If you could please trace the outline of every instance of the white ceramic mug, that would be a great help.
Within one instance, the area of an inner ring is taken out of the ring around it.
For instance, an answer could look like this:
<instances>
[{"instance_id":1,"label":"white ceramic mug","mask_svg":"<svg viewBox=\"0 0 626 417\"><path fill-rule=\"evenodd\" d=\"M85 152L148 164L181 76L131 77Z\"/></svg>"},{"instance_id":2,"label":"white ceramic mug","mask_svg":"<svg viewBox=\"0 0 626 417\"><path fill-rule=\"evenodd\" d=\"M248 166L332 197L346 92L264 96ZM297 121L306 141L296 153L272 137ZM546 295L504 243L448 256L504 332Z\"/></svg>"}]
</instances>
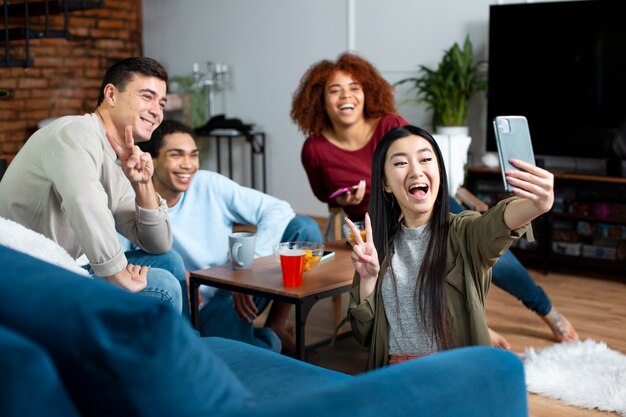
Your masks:
<instances>
[{"instance_id":1,"label":"white ceramic mug","mask_svg":"<svg viewBox=\"0 0 626 417\"><path fill-rule=\"evenodd\" d=\"M230 234L229 238L229 249L231 261L233 269L248 269L251 267L255 251L255 234L246 232L238 232Z\"/></svg>"}]
</instances>

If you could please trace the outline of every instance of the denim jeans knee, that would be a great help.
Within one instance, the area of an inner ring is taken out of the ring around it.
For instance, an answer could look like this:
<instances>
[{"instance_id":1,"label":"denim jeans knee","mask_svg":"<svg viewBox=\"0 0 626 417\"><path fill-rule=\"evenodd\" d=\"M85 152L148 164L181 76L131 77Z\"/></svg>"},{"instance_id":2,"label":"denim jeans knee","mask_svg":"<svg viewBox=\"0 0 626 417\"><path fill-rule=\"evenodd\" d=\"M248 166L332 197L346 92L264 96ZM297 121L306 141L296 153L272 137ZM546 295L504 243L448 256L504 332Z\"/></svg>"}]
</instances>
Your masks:
<instances>
[{"instance_id":1,"label":"denim jeans knee","mask_svg":"<svg viewBox=\"0 0 626 417\"><path fill-rule=\"evenodd\" d=\"M321 243L322 241L322 235L318 223L310 217L304 215L300 215L295 217L290 221L285 230L281 239L281 242L296 241L305 241Z\"/></svg>"},{"instance_id":2,"label":"denim jeans knee","mask_svg":"<svg viewBox=\"0 0 626 417\"><path fill-rule=\"evenodd\" d=\"M176 311L182 311L185 316L189 316L189 312L186 279L186 272L182 258L176 251L172 250L162 254L150 254L141 250L133 250L125 253L129 263L137 265L148 266L152 269L160 269L168 272L178 283L179 289L178 293L182 300Z\"/></svg>"},{"instance_id":3,"label":"denim jeans knee","mask_svg":"<svg viewBox=\"0 0 626 417\"><path fill-rule=\"evenodd\" d=\"M218 290L215 294L200 311L200 334L204 337L221 337L236 340L267 349L280 353L282 345L279 338L270 328L266 327L255 328L254 323L243 320L233 308L233 302L231 292L223 290ZM269 300L259 297L254 297L254 301L261 312L267 305Z\"/></svg>"},{"instance_id":4,"label":"denim jeans knee","mask_svg":"<svg viewBox=\"0 0 626 417\"><path fill-rule=\"evenodd\" d=\"M170 272L178 280L186 281L186 272L182 258L176 251L172 250L162 254L150 254L141 250L133 250L125 253L127 259L130 264L133 264L163 269Z\"/></svg>"},{"instance_id":5,"label":"denim jeans knee","mask_svg":"<svg viewBox=\"0 0 626 417\"><path fill-rule=\"evenodd\" d=\"M182 307L182 292L181 287L177 279L168 271L158 268L150 268L148 272L147 281L147 285L140 293L140 294L158 299L165 302L169 302L177 312L181 313Z\"/></svg>"}]
</instances>

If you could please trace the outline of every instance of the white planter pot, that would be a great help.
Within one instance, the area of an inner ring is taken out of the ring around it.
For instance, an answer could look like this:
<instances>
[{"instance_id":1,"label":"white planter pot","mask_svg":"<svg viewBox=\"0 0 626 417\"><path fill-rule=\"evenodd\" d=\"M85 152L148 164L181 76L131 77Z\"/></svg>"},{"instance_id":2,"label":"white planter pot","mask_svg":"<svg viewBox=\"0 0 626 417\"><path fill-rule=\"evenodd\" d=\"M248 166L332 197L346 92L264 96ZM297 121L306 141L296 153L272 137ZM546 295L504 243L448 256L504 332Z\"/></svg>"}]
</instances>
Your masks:
<instances>
[{"instance_id":1,"label":"white planter pot","mask_svg":"<svg viewBox=\"0 0 626 417\"><path fill-rule=\"evenodd\" d=\"M466 126L441 126L435 128L435 133L440 135L455 136L469 136L469 128Z\"/></svg>"},{"instance_id":2,"label":"white planter pot","mask_svg":"<svg viewBox=\"0 0 626 417\"><path fill-rule=\"evenodd\" d=\"M465 178L465 169L468 157L468 152L471 142L471 138L467 134L463 135L457 132L453 135L447 134L437 134L433 135L442 153L446 170L450 195L454 197L459 186L463 185Z\"/></svg>"}]
</instances>

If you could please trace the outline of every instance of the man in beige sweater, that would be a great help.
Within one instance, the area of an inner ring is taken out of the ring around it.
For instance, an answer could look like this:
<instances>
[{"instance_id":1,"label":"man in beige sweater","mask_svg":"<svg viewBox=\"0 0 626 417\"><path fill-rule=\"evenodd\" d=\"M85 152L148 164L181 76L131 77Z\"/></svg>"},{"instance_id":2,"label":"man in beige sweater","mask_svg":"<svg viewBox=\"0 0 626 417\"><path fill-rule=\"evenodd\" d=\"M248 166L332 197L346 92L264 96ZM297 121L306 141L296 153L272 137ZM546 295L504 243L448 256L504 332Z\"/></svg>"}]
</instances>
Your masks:
<instances>
[{"instance_id":1,"label":"man in beige sweater","mask_svg":"<svg viewBox=\"0 0 626 417\"><path fill-rule=\"evenodd\" d=\"M54 240L76 258L85 254L89 262L89 272L131 292L137 292L169 302L180 312L182 306L180 281L185 280L185 270L179 255L171 251L172 235L165 202L156 192L152 184L153 165L150 155L141 151L134 143L149 140L153 130L161 123L166 99L167 73L159 63L149 58L127 58L110 67L103 80L95 113L62 117L43 127L32 135L10 165L0 185L0 216L13 220ZM118 242L118 232L136 244L141 250L125 253Z\"/></svg>"}]
</instances>

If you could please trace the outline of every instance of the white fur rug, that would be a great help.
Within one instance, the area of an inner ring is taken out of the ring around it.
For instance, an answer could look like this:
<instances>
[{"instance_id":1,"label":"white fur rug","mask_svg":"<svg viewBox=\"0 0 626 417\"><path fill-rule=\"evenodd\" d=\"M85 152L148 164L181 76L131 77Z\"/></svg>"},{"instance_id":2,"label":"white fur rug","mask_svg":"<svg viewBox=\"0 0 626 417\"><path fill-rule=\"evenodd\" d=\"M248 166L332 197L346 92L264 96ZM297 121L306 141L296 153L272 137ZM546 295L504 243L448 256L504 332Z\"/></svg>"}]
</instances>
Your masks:
<instances>
[{"instance_id":1,"label":"white fur rug","mask_svg":"<svg viewBox=\"0 0 626 417\"><path fill-rule=\"evenodd\" d=\"M77 265L76 261L62 247L52 240L39 233L29 229L13 221L0 217L0 244L21 252L25 253L42 260L70 270L81 275L89 275L86 270Z\"/></svg>"},{"instance_id":2,"label":"white fur rug","mask_svg":"<svg viewBox=\"0 0 626 417\"><path fill-rule=\"evenodd\" d=\"M595 408L605 411L617 412L626 417L626 355L609 348L605 343L588 339L583 341L556 344L539 350L528 347L522 356L525 366L528 391L559 400L565 403L591 409Z\"/></svg>"}]
</instances>

